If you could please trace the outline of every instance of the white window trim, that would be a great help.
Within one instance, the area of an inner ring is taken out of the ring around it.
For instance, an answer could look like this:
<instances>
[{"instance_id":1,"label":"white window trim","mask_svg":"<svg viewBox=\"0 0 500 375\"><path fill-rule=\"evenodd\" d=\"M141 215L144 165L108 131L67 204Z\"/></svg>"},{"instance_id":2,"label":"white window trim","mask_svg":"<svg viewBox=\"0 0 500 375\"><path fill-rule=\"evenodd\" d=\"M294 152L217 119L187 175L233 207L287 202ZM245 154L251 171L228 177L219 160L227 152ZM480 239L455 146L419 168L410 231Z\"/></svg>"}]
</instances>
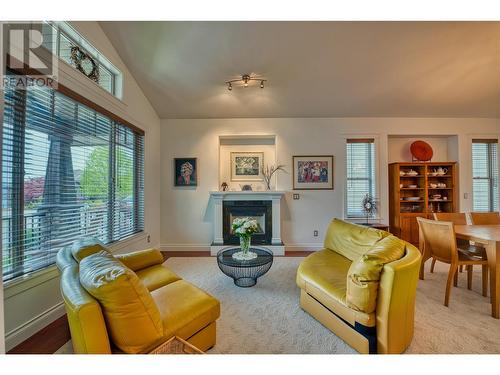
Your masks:
<instances>
[{"instance_id":1,"label":"white window trim","mask_svg":"<svg viewBox=\"0 0 500 375\"><path fill-rule=\"evenodd\" d=\"M343 190L344 188L343 197L343 219L354 222L366 222L366 218L358 217L350 217L347 213L347 190L346 186L347 182L347 139L364 139L369 138L374 139L375 155L375 182L376 198L378 201L378 207L377 214L369 220L373 223L376 222L380 222L384 219L381 213L383 203L381 199L381 193L380 170L381 166L380 155L380 134L361 134L357 133L355 134L343 134L344 160L344 179Z\"/></svg>"},{"instance_id":2,"label":"white window trim","mask_svg":"<svg viewBox=\"0 0 500 375\"><path fill-rule=\"evenodd\" d=\"M496 139L498 143L498 158L499 156L498 164L499 168L498 172L500 177L500 134L489 134L468 134L468 150L470 157L470 176L469 187L470 195L469 193L470 201L470 210L473 211L474 203L473 198L474 200L473 189L473 174L474 176L473 170L472 153L473 139ZM500 205L500 186L498 190L499 192L497 198L499 207ZM499 183L500 185L500 180Z\"/></svg>"},{"instance_id":3,"label":"white window trim","mask_svg":"<svg viewBox=\"0 0 500 375\"><path fill-rule=\"evenodd\" d=\"M99 64L103 65L106 69L110 70L115 77L114 84L114 93L111 93L106 90L97 83L87 78L87 80L91 82L107 94L112 96L121 101L123 98L123 72L110 62L111 61L73 27L69 22L61 21L57 21L53 22L48 22L57 29L59 29L66 34L93 57L97 60ZM58 51L54 51L60 62L63 62L74 70L77 71L74 67L70 65L59 57ZM57 43L59 43L58 39Z\"/></svg>"}]
</instances>

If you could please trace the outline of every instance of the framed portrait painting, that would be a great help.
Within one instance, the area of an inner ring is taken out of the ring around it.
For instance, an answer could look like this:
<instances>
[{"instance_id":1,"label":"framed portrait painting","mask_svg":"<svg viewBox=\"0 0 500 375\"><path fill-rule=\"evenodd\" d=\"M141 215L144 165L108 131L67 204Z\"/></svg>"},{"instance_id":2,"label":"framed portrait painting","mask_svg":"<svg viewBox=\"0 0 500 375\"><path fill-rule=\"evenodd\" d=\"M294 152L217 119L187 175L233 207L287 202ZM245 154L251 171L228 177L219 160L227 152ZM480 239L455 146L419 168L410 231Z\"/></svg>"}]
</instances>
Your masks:
<instances>
[{"instance_id":1,"label":"framed portrait painting","mask_svg":"<svg viewBox=\"0 0 500 375\"><path fill-rule=\"evenodd\" d=\"M264 156L263 152L231 152L231 181L263 181L262 169L264 160Z\"/></svg>"},{"instance_id":2,"label":"framed portrait painting","mask_svg":"<svg viewBox=\"0 0 500 375\"><path fill-rule=\"evenodd\" d=\"M174 178L174 186L197 186L197 158L174 158L174 169L175 173Z\"/></svg>"},{"instance_id":3,"label":"framed portrait painting","mask_svg":"<svg viewBox=\"0 0 500 375\"><path fill-rule=\"evenodd\" d=\"M293 156L293 190L332 190L334 186L334 158L331 154L327 156Z\"/></svg>"}]
</instances>

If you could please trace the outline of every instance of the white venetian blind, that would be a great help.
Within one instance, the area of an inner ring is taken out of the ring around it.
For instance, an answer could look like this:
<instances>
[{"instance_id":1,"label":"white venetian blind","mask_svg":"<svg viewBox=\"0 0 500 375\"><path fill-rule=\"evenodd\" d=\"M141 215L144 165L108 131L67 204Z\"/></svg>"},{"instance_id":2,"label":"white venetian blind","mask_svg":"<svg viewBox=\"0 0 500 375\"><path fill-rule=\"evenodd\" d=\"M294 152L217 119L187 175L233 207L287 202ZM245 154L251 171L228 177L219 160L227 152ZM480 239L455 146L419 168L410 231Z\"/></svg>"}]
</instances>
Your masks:
<instances>
[{"instance_id":1,"label":"white venetian blind","mask_svg":"<svg viewBox=\"0 0 500 375\"><path fill-rule=\"evenodd\" d=\"M362 210L362 199L369 193L372 197L376 196L375 146L374 139L348 139L346 144L347 152L347 168L346 191L346 213L347 217L356 218L365 216Z\"/></svg>"},{"instance_id":2,"label":"white venetian blind","mask_svg":"<svg viewBox=\"0 0 500 375\"><path fill-rule=\"evenodd\" d=\"M498 211L498 141L495 139L474 139L472 143L472 156L473 178L473 211Z\"/></svg>"},{"instance_id":3,"label":"white venetian blind","mask_svg":"<svg viewBox=\"0 0 500 375\"><path fill-rule=\"evenodd\" d=\"M54 264L56 254L59 249L82 237L95 237L107 243L121 239L143 229L143 136L59 92L46 88L31 88L27 90L6 90L3 128L2 171L3 212L2 221L3 279L7 280Z\"/></svg>"}]
</instances>

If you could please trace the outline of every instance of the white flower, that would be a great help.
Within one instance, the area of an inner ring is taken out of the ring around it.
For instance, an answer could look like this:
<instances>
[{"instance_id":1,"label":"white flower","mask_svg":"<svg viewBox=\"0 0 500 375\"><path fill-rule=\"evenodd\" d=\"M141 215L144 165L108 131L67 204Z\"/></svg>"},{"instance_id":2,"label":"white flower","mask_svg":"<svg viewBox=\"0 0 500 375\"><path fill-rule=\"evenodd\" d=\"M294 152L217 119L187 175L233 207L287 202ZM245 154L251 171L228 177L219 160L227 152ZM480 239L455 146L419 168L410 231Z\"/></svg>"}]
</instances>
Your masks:
<instances>
[{"instance_id":1,"label":"white flower","mask_svg":"<svg viewBox=\"0 0 500 375\"><path fill-rule=\"evenodd\" d=\"M237 218L233 220L232 227L233 233L237 235L250 235L257 232L259 228L257 221L248 217L244 217L246 218Z\"/></svg>"}]
</instances>

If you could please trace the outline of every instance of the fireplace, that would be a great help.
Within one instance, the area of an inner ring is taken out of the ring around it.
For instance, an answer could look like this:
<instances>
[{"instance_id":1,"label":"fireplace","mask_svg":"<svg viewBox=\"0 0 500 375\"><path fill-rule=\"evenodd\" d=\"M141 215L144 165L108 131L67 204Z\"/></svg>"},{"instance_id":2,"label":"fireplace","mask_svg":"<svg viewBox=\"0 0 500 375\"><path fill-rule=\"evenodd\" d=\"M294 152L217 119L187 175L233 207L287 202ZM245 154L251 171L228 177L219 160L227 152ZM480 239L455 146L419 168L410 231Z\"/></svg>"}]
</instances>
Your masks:
<instances>
[{"instance_id":1,"label":"fireplace","mask_svg":"<svg viewBox=\"0 0 500 375\"><path fill-rule=\"evenodd\" d=\"M236 200L232 201L223 201L223 239L224 245L234 245L239 244L239 237L233 234L231 229L231 225L234 219L238 218L249 217L256 220L259 226L259 231L252 235L252 244L259 245L270 245L272 242L272 202L268 200Z\"/></svg>"},{"instance_id":2,"label":"fireplace","mask_svg":"<svg viewBox=\"0 0 500 375\"><path fill-rule=\"evenodd\" d=\"M210 246L210 253L213 257L221 250L233 245L239 244L239 239L230 232L232 219L242 216L255 218L261 226L261 233L252 235L252 242L254 245L263 246L270 250L276 255L285 255L285 247L281 237L281 200L285 193L281 191L212 191L210 194L210 205L213 205L213 214L212 218L213 228L213 241Z\"/></svg>"}]
</instances>

